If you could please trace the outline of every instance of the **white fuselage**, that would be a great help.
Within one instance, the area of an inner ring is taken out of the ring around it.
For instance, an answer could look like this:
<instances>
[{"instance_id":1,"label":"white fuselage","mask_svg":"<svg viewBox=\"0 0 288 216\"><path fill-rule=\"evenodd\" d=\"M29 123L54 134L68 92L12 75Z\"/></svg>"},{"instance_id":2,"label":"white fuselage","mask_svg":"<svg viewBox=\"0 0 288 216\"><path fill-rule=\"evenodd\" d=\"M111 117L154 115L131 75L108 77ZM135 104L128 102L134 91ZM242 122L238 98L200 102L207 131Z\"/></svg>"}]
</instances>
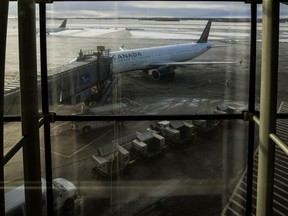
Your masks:
<instances>
[{"instance_id":1,"label":"white fuselage","mask_svg":"<svg viewBox=\"0 0 288 216\"><path fill-rule=\"evenodd\" d=\"M135 70L147 70L155 68L166 65L169 65L169 63L182 62L190 60L200 55L213 47L210 43L188 43L186 44L170 45L166 46L156 47L137 49L118 51L112 52L110 53L112 57L113 61L113 72L118 73L125 72Z\"/></svg>"}]
</instances>

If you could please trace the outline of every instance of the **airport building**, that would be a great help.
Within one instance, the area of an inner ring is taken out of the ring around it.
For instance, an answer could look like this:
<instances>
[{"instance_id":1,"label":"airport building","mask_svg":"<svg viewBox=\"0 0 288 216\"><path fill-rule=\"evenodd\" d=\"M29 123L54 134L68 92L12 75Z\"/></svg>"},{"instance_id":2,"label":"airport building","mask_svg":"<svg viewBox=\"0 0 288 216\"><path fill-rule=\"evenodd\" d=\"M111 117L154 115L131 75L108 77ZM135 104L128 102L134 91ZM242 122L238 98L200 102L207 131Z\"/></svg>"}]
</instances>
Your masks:
<instances>
[{"instance_id":1,"label":"airport building","mask_svg":"<svg viewBox=\"0 0 288 216\"><path fill-rule=\"evenodd\" d=\"M269 0L233 1L169 1L169 8L164 1L150 1L116 2L43 0L20 0L16 1L2 0L0 4L0 120L0 215L97 215L101 216L124 215L146 216L161 215L255 215L259 216L288 215L288 130L288 75L287 6L285 2Z\"/></svg>"}]
</instances>

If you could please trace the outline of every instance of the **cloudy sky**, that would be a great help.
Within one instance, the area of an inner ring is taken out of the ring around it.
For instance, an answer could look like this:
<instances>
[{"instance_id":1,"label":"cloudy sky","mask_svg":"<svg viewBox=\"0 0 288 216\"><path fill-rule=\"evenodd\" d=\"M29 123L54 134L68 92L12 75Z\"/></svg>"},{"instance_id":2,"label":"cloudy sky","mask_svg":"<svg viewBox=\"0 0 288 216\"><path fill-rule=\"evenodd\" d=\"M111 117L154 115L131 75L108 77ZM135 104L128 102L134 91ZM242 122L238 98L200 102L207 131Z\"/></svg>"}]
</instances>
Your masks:
<instances>
[{"instance_id":1,"label":"cloudy sky","mask_svg":"<svg viewBox=\"0 0 288 216\"><path fill-rule=\"evenodd\" d=\"M83 18L96 18L139 17L178 17L201 18L226 17L250 17L250 5L240 2L217 2L213 1L207 2L200 2L177 1L173 2L153 1L133 1L115 2L111 1L95 2L82 2L55 2L52 4L47 4L47 17L62 18L82 17ZM17 7L15 2L10 2L10 17L13 17L17 15ZM281 9L281 15L287 17L288 17L288 6L282 4ZM259 16L261 13L261 4L259 7Z\"/></svg>"}]
</instances>

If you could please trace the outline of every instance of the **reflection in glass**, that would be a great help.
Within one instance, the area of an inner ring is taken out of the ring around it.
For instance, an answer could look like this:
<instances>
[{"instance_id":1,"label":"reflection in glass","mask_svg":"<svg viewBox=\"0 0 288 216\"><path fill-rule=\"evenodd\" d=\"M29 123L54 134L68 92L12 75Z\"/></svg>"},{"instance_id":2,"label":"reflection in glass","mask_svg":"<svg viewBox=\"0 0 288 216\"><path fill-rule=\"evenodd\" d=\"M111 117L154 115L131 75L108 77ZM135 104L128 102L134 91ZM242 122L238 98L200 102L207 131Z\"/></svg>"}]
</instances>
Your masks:
<instances>
[{"instance_id":1,"label":"reflection in glass","mask_svg":"<svg viewBox=\"0 0 288 216\"><path fill-rule=\"evenodd\" d=\"M174 67L175 75L156 81L153 77L153 72L148 69L156 69L152 64L162 64L154 52L146 62L147 70L139 70L116 74L112 64L115 58L122 58L129 64L133 64L127 59L137 57L138 52L114 58L111 53L121 50L143 49L153 47L197 42L207 22L206 18L202 20L191 18L191 5L188 18L186 9L179 15L185 18L156 18L150 14L152 9L143 10L144 4L138 7L147 14L137 15L124 9L127 3L113 3L101 18L95 7L93 13L96 17L87 17L89 7L94 8L97 3L69 3L70 9L66 3L59 4L60 9L48 8L47 29L57 29L66 18L66 28L59 31L51 31L47 32L48 80L48 97L38 99L49 100L50 110L59 115L148 115L162 115L237 114L247 109L249 57L249 40L250 23L245 19L213 19L208 40L213 44L213 48L193 60L199 62L219 62L215 64L202 64ZM219 215L234 189L246 166L246 125L240 120L188 120L186 121L126 121L122 122L104 121L56 122L51 125L53 179L65 179L77 187L77 197L74 202L75 193L66 196L74 198L56 210L63 215L158 215L171 214L185 215L189 214ZM17 49L17 18L9 20L12 24L8 31L8 52L15 55ZM13 181L23 177L19 169L10 168L8 164L5 178ZM14 55L8 58L7 71L17 78L17 62ZM170 62L177 62L172 49L163 54L172 54ZM17 97L13 96L12 109L18 109ZM64 197L64 189L54 194L56 199ZM184 7L182 2L171 2L175 8ZM43 132L41 131L41 149L44 150ZM149 5L158 9L160 2ZM16 166L22 163L16 155ZM240 14L249 12L245 6ZM42 170L44 174L44 158L42 157ZM240 4L234 3L231 8L236 8ZM199 9L200 3L193 6ZM79 17L79 11L84 12ZM73 9L76 4L77 12ZM8 107L11 103L5 102ZM4 85L9 86L12 82Z\"/></svg>"},{"instance_id":2,"label":"reflection in glass","mask_svg":"<svg viewBox=\"0 0 288 216\"><path fill-rule=\"evenodd\" d=\"M61 177L70 181L77 187L79 195L75 202L74 212L79 212L83 215L91 215L95 211L102 215L118 214L122 213L127 215L140 214L140 212L158 212L162 214L170 212L174 214L179 212L182 214L202 212L212 212L219 215L234 189L235 185L242 176L246 166L246 144L247 127L242 121L234 120L209 121L198 120L196 121L155 121L126 122L122 124L108 125L104 122L97 122L97 127L85 133L71 129L65 124L58 127L58 133L52 136L53 174L55 178ZM73 124L85 124L87 122L74 122Z\"/></svg>"}]
</instances>

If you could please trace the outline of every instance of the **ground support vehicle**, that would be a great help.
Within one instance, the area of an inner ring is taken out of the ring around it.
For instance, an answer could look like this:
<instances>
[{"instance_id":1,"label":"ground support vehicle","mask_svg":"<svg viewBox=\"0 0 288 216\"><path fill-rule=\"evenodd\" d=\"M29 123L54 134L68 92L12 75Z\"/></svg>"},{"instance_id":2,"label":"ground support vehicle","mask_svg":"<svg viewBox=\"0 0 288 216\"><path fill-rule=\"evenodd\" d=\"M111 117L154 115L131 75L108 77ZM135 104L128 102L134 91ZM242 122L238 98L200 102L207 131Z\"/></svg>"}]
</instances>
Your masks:
<instances>
[{"instance_id":1,"label":"ground support vehicle","mask_svg":"<svg viewBox=\"0 0 288 216\"><path fill-rule=\"evenodd\" d=\"M184 121L160 121L155 123L155 125L150 125L149 131L150 130L154 131L162 136L174 146L178 146L189 142L190 143L192 142L195 135L194 128L194 126Z\"/></svg>"},{"instance_id":2,"label":"ground support vehicle","mask_svg":"<svg viewBox=\"0 0 288 216\"><path fill-rule=\"evenodd\" d=\"M214 114L235 114L237 113L237 109L233 107L233 106L226 103L221 103L223 104L218 105L214 111ZM226 128L231 129L233 124L234 124L236 120L219 120L220 124L223 126L228 127Z\"/></svg>"},{"instance_id":3,"label":"ground support vehicle","mask_svg":"<svg viewBox=\"0 0 288 216\"><path fill-rule=\"evenodd\" d=\"M117 126L121 127L123 126L122 122L106 121L76 121L78 122L73 122L71 125L71 129L79 133L80 134L85 134L89 133L93 130L99 128L110 126L117 124ZM125 112L125 109L127 105L123 103L115 103L117 104L112 104L101 106L90 108L84 112L79 113L76 115L113 115L118 113L116 112L121 112L121 113Z\"/></svg>"},{"instance_id":4,"label":"ground support vehicle","mask_svg":"<svg viewBox=\"0 0 288 216\"><path fill-rule=\"evenodd\" d=\"M128 166L130 159L130 155L129 151L128 151L119 145L118 143L112 142L113 143L103 145L99 147L97 153L93 154L92 157L92 161L93 167L91 171L93 175L99 179L103 179L112 177L123 171Z\"/></svg>"},{"instance_id":5,"label":"ground support vehicle","mask_svg":"<svg viewBox=\"0 0 288 216\"><path fill-rule=\"evenodd\" d=\"M132 145L131 152L137 157L145 161L148 161L163 155L165 147L165 138L156 133L155 133L151 131L145 131L142 133L137 132L136 134L136 138L132 141Z\"/></svg>"},{"instance_id":6,"label":"ground support vehicle","mask_svg":"<svg viewBox=\"0 0 288 216\"><path fill-rule=\"evenodd\" d=\"M113 126L114 124L114 122L112 121L80 121L76 122L73 122L71 128L80 134L87 134L91 132L93 130L99 128L101 128L109 126Z\"/></svg>"},{"instance_id":7,"label":"ground support vehicle","mask_svg":"<svg viewBox=\"0 0 288 216\"><path fill-rule=\"evenodd\" d=\"M222 121L220 120L193 120L192 122L195 127L195 132L199 135L206 135L206 134L215 132L222 124ZM197 113L198 114L205 115L209 114L209 112L208 110L204 110Z\"/></svg>"},{"instance_id":8,"label":"ground support vehicle","mask_svg":"<svg viewBox=\"0 0 288 216\"><path fill-rule=\"evenodd\" d=\"M71 182L63 178L57 178L52 180L54 205L54 210L56 211L60 210L61 211L68 211L74 208L74 202L78 195L77 189L75 185ZM25 192L24 185L22 185L5 193L5 215L8 216L25 215ZM43 213L47 212L46 211L46 180L42 177L42 187L43 209Z\"/></svg>"}]
</instances>

